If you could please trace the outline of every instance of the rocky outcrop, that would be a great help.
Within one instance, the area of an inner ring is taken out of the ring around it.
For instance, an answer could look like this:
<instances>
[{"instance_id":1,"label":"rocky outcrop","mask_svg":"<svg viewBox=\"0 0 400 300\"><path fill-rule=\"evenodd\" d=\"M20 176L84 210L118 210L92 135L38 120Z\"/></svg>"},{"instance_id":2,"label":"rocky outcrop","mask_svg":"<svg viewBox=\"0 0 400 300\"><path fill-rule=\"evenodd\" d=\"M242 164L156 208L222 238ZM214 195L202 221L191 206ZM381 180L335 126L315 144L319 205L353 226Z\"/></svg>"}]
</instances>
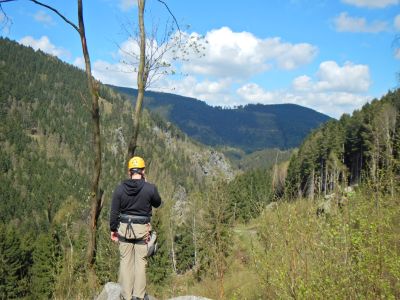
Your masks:
<instances>
[{"instance_id":1,"label":"rocky outcrop","mask_svg":"<svg viewBox=\"0 0 400 300\"><path fill-rule=\"evenodd\" d=\"M278 202L270 202L265 208L266 211L273 211L277 209L278 207Z\"/></svg>"},{"instance_id":2,"label":"rocky outcrop","mask_svg":"<svg viewBox=\"0 0 400 300\"><path fill-rule=\"evenodd\" d=\"M107 282L109 283L106 283L102 291L98 297L97 296L96 300L120 300L120 296L121 288L119 284L117 283L111 282ZM181 297L177 297L168 299L169 300L211 300L211 299L203 297L195 296L179 296ZM157 300L157 299L151 296L149 296L149 300Z\"/></svg>"},{"instance_id":3,"label":"rocky outcrop","mask_svg":"<svg viewBox=\"0 0 400 300\"><path fill-rule=\"evenodd\" d=\"M317 208L316 212L317 216L326 215L333 215L335 214L346 206L347 206L349 199L353 194L355 189L351 186L345 188L342 194L339 194L333 193L325 196L323 201L320 202Z\"/></svg>"},{"instance_id":4,"label":"rocky outcrop","mask_svg":"<svg viewBox=\"0 0 400 300\"><path fill-rule=\"evenodd\" d=\"M107 282L109 283L106 283L101 293L100 294L96 299L97 300L120 300L120 296L121 288L119 284L111 282Z\"/></svg>"},{"instance_id":5,"label":"rocky outcrop","mask_svg":"<svg viewBox=\"0 0 400 300\"><path fill-rule=\"evenodd\" d=\"M173 215L177 218L178 222L179 223L183 222L185 218L188 214L187 214L189 207L188 208L187 194L186 190L183 186L179 185L174 193L172 200L174 201L173 211Z\"/></svg>"},{"instance_id":6,"label":"rocky outcrop","mask_svg":"<svg viewBox=\"0 0 400 300\"><path fill-rule=\"evenodd\" d=\"M122 152L127 148L127 144L123 133L123 129L124 128L120 127L114 130L114 132L113 137L114 135L114 141L111 146L111 152L115 155L121 151Z\"/></svg>"},{"instance_id":7,"label":"rocky outcrop","mask_svg":"<svg viewBox=\"0 0 400 300\"><path fill-rule=\"evenodd\" d=\"M192 154L192 160L197 167L198 171L198 175L202 176L215 177L221 177L230 181L234 178L235 175L232 168L230 164L222 153L212 150L211 150L200 153L197 152Z\"/></svg>"},{"instance_id":8,"label":"rocky outcrop","mask_svg":"<svg viewBox=\"0 0 400 300\"><path fill-rule=\"evenodd\" d=\"M203 297L195 296L179 296L181 297L171 298L168 300L211 300L211 299Z\"/></svg>"}]
</instances>

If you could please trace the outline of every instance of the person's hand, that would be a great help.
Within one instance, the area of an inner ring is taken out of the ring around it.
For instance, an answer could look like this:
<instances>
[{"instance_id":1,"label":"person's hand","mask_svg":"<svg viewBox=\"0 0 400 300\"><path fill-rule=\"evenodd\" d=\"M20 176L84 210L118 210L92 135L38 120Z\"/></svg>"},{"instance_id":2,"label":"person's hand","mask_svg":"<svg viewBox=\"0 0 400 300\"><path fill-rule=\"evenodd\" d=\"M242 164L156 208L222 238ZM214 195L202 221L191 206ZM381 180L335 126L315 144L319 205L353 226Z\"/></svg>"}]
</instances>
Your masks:
<instances>
[{"instance_id":1,"label":"person's hand","mask_svg":"<svg viewBox=\"0 0 400 300\"><path fill-rule=\"evenodd\" d=\"M114 242L118 242L118 232L111 232L111 240Z\"/></svg>"}]
</instances>

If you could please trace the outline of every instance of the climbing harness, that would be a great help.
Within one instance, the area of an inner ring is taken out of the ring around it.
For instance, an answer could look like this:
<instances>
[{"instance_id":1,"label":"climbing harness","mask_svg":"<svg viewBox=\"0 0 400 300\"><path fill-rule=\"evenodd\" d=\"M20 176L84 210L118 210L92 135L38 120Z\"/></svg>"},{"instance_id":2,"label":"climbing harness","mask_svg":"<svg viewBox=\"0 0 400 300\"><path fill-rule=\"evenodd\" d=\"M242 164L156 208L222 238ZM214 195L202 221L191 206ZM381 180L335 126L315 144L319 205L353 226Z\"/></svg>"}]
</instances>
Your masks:
<instances>
[{"instance_id":1,"label":"climbing harness","mask_svg":"<svg viewBox=\"0 0 400 300\"><path fill-rule=\"evenodd\" d=\"M118 238L120 242L131 243L136 244L147 245L147 258L156 254L158 248L157 241L157 235L155 231L150 229L150 224L151 218L147 216L138 216L132 215L120 214L120 223L127 223L127 228L124 236L119 236ZM133 228L132 224L141 224L146 225L147 229L146 238L136 238ZM131 236L130 233L135 237L133 239L126 236Z\"/></svg>"}]
</instances>

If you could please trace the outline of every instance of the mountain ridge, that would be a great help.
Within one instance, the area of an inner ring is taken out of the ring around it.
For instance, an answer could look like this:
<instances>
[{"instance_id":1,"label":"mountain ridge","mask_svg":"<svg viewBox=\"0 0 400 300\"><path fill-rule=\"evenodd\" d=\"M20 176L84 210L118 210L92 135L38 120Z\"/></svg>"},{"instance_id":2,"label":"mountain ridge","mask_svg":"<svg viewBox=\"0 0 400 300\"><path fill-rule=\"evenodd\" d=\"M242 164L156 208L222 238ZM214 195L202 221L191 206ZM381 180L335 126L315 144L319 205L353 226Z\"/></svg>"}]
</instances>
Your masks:
<instances>
[{"instance_id":1,"label":"mountain ridge","mask_svg":"<svg viewBox=\"0 0 400 300\"><path fill-rule=\"evenodd\" d=\"M204 144L212 146L229 146L239 148L249 153L267 148L289 149L299 146L303 139L314 129L332 118L311 109L295 104L249 104L232 108L213 107L198 99L164 92L146 91L144 105L148 109L160 115L167 120L175 124L185 133ZM137 89L107 85L115 90L125 95L134 103L136 101Z\"/></svg>"}]
</instances>

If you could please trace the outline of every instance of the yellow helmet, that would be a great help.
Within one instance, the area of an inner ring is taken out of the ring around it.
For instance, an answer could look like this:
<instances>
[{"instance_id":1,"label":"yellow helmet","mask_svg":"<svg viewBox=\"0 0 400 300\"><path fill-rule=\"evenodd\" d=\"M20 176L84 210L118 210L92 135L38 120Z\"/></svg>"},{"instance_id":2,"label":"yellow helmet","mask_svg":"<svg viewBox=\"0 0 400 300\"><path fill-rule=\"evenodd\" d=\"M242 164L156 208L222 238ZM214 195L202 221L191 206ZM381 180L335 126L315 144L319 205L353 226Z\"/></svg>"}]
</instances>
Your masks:
<instances>
[{"instance_id":1,"label":"yellow helmet","mask_svg":"<svg viewBox=\"0 0 400 300\"><path fill-rule=\"evenodd\" d=\"M145 168L145 163L142 157L135 156L131 158L128 163L128 169L141 169Z\"/></svg>"}]
</instances>

